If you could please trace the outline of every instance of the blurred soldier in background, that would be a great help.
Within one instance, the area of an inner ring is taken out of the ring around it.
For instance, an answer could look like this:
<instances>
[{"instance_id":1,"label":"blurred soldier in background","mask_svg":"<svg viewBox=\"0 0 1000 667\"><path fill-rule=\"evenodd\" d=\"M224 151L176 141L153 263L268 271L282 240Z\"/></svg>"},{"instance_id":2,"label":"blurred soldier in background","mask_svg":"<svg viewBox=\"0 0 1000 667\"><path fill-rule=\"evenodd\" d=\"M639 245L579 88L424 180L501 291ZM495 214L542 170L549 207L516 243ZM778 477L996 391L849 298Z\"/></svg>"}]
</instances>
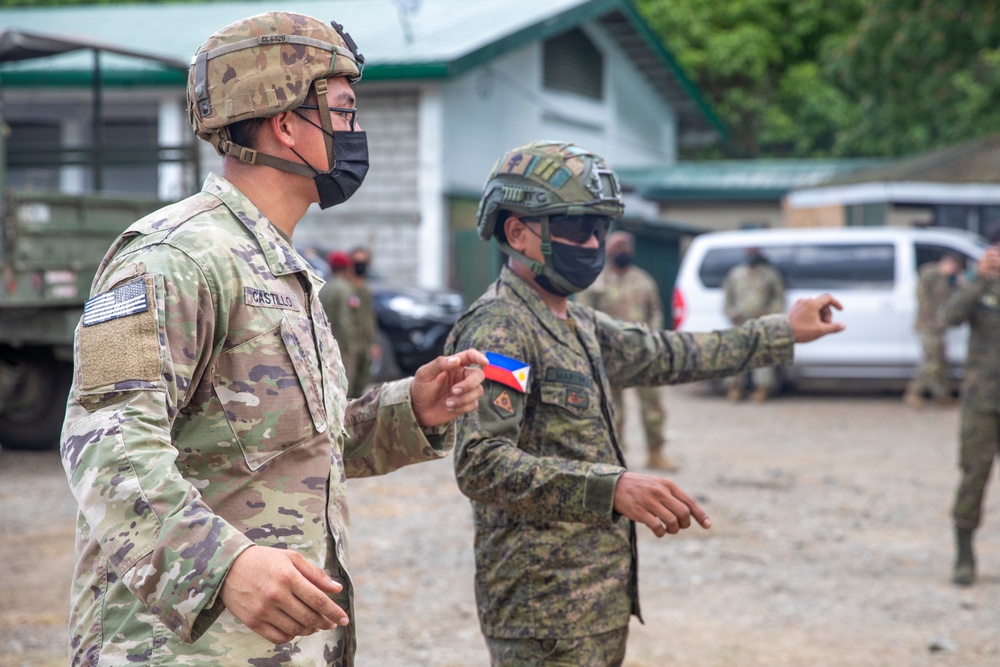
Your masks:
<instances>
[{"instance_id":1,"label":"blurred soldier in background","mask_svg":"<svg viewBox=\"0 0 1000 667\"><path fill-rule=\"evenodd\" d=\"M781 313L785 308L785 286L783 277L770 263L758 248L748 248L745 252L745 262L732 268L723 280L724 302L724 313L735 327L747 321L770 314ZM752 399L756 402L764 402L776 388L776 374L773 367L761 367L750 372L735 375L731 378L728 396L731 401L741 401L749 381L753 387Z\"/></svg>"},{"instance_id":2,"label":"blurred soldier in background","mask_svg":"<svg viewBox=\"0 0 1000 667\"><path fill-rule=\"evenodd\" d=\"M350 255L341 251L333 251L328 254L327 262L330 268L330 276L318 295L330 323L331 329L340 349L346 376L349 382L356 376L355 365L357 361L354 349L359 341L359 315L360 299L355 293L352 280L353 268ZM361 391L354 391L349 383L347 395L352 396Z\"/></svg>"},{"instance_id":3,"label":"blurred soldier in background","mask_svg":"<svg viewBox=\"0 0 1000 667\"><path fill-rule=\"evenodd\" d=\"M944 336L947 328L942 311L944 304L958 285L963 263L959 255L948 251L937 262L927 262L919 270L916 292L918 309L914 327L922 348L922 361L912 382L908 385L903 397L905 402L912 407L921 407L924 402L924 394L930 394L937 404L948 405L952 402Z\"/></svg>"},{"instance_id":4,"label":"blurred soldier in background","mask_svg":"<svg viewBox=\"0 0 1000 667\"><path fill-rule=\"evenodd\" d=\"M607 261L604 269L593 285L579 295L579 302L606 313L617 320L643 323L653 330L663 329L664 323L662 304L656 283L650 274L633 264L635 253L635 238L630 232L617 231L609 234L606 244ZM638 387L637 391L641 408L641 419L645 428L648 456L647 467L676 472L677 466L661 452L665 444L664 429L666 414L662 402L662 391L660 387ZM625 418L621 387L612 385L612 395L617 433L624 434Z\"/></svg>"},{"instance_id":5,"label":"blurred soldier in background","mask_svg":"<svg viewBox=\"0 0 1000 667\"><path fill-rule=\"evenodd\" d=\"M363 245L353 248L350 255L353 267L350 277L358 303L355 311L357 323L355 338L351 345L354 371L349 377L349 396L353 398L361 395L371 380L371 367L373 358L382 352L377 348L377 323L373 299L367 280L372 258L371 250Z\"/></svg>"},{"instance_id":6,"label":"blurred soldier in background","mask_svg":"<svg viewBox=\"0 0 1000 667\"><path fill-rule=\"evenodd\" d=\"M974 277L965 285L959 286L946 303L943 310L943 321L950 326L958 326L967 322L970 328L965 373L962 388L959 462L962 474L953 509L953 516L956 532L957 554L953 572L953 583L966 587L974 582L976 574L973 546L973 534L980 524L983 497L995 457L1000 453L1000 222L989 230L987 237L990 243L979 262Z\"/></svg>"}]
</instances>

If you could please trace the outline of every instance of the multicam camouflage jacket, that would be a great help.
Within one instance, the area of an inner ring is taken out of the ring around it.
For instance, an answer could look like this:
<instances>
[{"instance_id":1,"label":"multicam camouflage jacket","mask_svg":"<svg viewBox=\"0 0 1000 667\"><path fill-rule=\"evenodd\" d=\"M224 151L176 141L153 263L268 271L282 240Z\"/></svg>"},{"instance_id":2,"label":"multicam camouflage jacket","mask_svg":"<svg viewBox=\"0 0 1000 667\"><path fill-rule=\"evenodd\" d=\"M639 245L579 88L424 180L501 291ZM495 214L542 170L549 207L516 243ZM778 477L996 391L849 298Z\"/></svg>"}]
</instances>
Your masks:
<instances>
[{"instance_id":1,"label":"multicam camouflage jacket","mask_svg":"<svg viewBox=\"0 0 1000 667\"><path fill-rule=\"evenodd\" d=\"M618 274L610 267L606 267L592 286L579 295L578 302L606 313L616 319L627 322L639 322L647 324L651 329L659 329L663 327L663 310L659 291L653 278L647 271L635 266L629 266L622 274Z\"/></svg>"},{"instance_id":2,"label":"multicam camouflage jacket","mask_svg":"<svg viewBox=\"0 0 1000 667\"><path fill-rule=\"evenodd\" d=\"M639 615L635 526L612 511L615 486L626 465L613 425L610 386L648 386L713 378L754 367L791 363L793 351L791 328L786 316L777 315L748 322L740 328L703 334L654 331L641 324L625 324L579 303L569 303L570 321L555 317L532 287L505 267L500 277L457 323L445 349L453 351L469 347L510 357L531 365L525 393L493 380L486 380L478 410L460 418L455 464L459 487L472 501L475 527L476 593L481 627L486 636L513 638L555 638L597 634L626 626L631 613Z\"/></svg>"},{"instance_id":3,"label":"multicam camouflage jacket","mask_svg":"<svg viewBox=\"0 0 1000 667\"><path fill-rule=\"evenodd\" d=\"M738 325L750 319L783 312L785 308L785 287L783 277L770 263L762 263L755 266L741 264L732 268L724 279L722 286L724 294L724 312L731 322Z\"/></svg>"},{"instance_id":4,"label":"multicam camouflage jacket","mask_svg":"<svg viewBox=\"0 0 1000 667\"><path fill-rule=\"evenodd\" d=\"M1000 413L1000 278L989 279L978 275L967 284L958 288L943 306L943 318L948 325L957 326L967 322L970 328L962 391L963 406L976 411Z\"/></svg>"},{"instance_id":5,"label":"multicam camouflage jacket","mask_svg":"<svg viewBox=\"0 0 1000 667\"><path fill-rule=\"evenodd\" d=\"M352 616L352 586L347 566L345 479L383 473L408 463L443 457L454 443L454 428L419 429L409 403L409 380L384 385L348 404L338 350L317 296L322 283L284 237L239 191L221 177L210 176L202 192L134 223L118 240L102 262L76 338L76 369L62 439L62 460L80 509L70 625L72 665L352 665L355 630L321 632L276 646L254 633L225 609L218 592L230 566L240 553L253 544L298 551L345 585L336 601Z\"/></svg>"},{"instance_id":6,"label":"multicam camouflage jacket","mask_svg":"<svg viewBox=\"0 0 1000 667\"><path fill-rule=\"evenodd\" d=\"M946 330L946 324L942 317L942 307L956 287L957 282L941 272L940 267L937 262L925 263L919 270L916 291L918 309L914 326L917 332L942 333Z\"/></svg>"}]
</instances>

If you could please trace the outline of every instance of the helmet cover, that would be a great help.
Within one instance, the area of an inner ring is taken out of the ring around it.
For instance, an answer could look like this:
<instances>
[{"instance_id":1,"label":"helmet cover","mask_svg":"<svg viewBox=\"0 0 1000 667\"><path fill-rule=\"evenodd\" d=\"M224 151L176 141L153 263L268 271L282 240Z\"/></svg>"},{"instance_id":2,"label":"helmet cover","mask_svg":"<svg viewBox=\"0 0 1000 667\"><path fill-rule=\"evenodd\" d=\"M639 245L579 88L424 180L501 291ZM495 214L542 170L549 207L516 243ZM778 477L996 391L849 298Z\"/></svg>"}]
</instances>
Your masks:
<instances>
[{"instance_id":1,"label":"helmet cover","mask_svg":"<svg viewBox=\"0 0 1000 667\"><path fill-rule=\"evenodd\" d=\"M573 143L552 141L535 141L508 151L494 165L484 187L477 214L479 237L488 241L495 233L500 211L504 210L520 215L538 217L553 215L568 215L572 216L597 215L617 219L623 214L624 203L617 177L601 157Z\"/></svg>"}]
</instances>

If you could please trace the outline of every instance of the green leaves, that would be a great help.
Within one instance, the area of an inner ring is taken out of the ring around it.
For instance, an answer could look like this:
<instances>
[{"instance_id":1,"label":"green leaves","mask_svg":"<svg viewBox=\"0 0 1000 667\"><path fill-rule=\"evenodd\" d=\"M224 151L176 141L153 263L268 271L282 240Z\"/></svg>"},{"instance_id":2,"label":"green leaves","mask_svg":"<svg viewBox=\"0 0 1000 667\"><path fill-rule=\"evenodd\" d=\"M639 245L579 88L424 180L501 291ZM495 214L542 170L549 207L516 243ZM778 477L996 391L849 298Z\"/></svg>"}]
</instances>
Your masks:
<instances>
[{"instance_id":1,"label":"green leaves","mask_svg":"<svg viewBox=\"0 0 1000 667\"><path fill-rule=\"evenodd\" d=\"M806 157L868 155L892 156L919 152L1000 130L1000 12L996 3L971 0L737 0L710 2L700 0L637 0L637 6L683 64L731 130L731 142L723 148L728 155L740 157Z\"/></svg>"}]
</instances>

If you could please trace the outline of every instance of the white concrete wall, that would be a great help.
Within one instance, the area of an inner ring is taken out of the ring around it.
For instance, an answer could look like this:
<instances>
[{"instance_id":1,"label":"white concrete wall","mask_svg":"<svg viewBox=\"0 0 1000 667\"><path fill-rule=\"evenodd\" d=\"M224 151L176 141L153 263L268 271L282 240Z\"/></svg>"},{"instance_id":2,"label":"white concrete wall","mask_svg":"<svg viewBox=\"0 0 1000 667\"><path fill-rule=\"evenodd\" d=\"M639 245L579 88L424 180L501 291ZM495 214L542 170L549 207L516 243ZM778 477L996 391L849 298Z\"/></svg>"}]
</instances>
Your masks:
<instances>
[{"instance_id":1,"label":"white concrete wall","mask_svg":"<svg viewBox=\"0 0 1000 667\"><path fill-rule=\"evenodd\" d=\"M668 163L675 161L676 131L675 115L626 57L598 27L587 25L584 29L604 55L605 99L597 101L574 95L545 90L542 85L542 43L535 43L444 84L443 92L446 134L444 177L446 192L479 192L493 164L506 150L535 139L560 139L576 142L604 156L612 167L639 166Z\"/></svg>"}]
</instances>

